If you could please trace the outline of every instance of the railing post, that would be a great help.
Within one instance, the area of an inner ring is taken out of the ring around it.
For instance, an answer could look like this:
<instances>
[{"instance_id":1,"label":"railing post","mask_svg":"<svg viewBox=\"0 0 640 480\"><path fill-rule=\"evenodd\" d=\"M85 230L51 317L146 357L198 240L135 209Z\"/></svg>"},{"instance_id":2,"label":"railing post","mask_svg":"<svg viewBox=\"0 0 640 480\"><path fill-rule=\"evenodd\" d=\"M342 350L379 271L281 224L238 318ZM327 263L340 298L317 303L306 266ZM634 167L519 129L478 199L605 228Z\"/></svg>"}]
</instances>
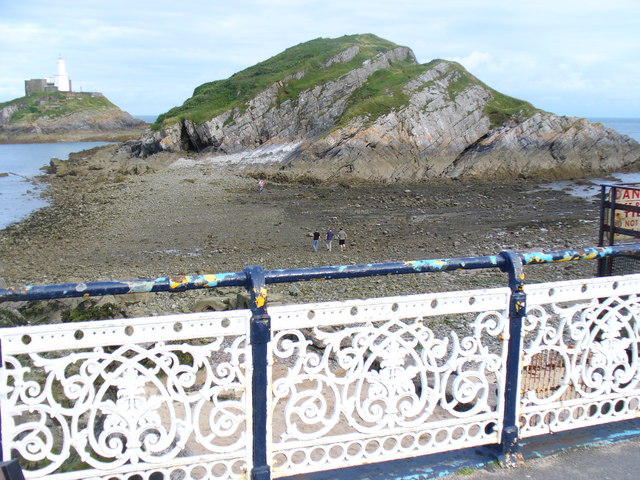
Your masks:
<instances>
[{"instance_id":1,"label":"railing post","mask_svg":"<svg viewBox=\"0 0 640 480\"><path fill-rule=\"evenodd\" d=\"M606 212L605 208L606 196L606 186L601 184L600 189L600 208L599 227L598 246L601 247L605 246L604 240L605 232L605 222L608 220L605 218ZM608 259L604 258L599 258L597 262L597 275L601 277L605 276L605 265Z\"/></svg>"},{"instance_id":2,"label":"railing post","mask_svg":"<svg viewBox=\"0 0 640 480\"><path fill-rule=\"evenodd\" d=\"M526 313L526 295L524 291L524 272L522 260L515 251L509 250L499 254L508 261L503 269L509 276L509 286L511 290L511 295L509 311L509 332L504 399L505 404L504 411L502 436L498 460L504 466L511 466L523 461L522 454L518 452L519 432L518 426L520 361L522 342L522 326Z\"/></svg>"},{"instance_id":3,"label":"railing post","mask_svg":"<svg viewBox=\"0 0 640 480\"><path fill-rule=\"evenodd\" d=\"M23 472L19 463L17 459L13 459L6 462L0 462L0 479L5 480L25 480Z\"/></svg>"},{"instance_id":4,"label":"railing post","mask_svg":"<svg viewBox=\"0 0 640 480\"><path fill-rule=\"evenodd\" d=\"M247 279L247 286L250 291L252 318L251 316L249 337L252 351L252 376L251 381L252 389L252 426L251 445L252 466L250 474L250 480L270 480L271 473L267 458L268 434L267 426L268 356L268 344L271 339L271 321L267 311L267 292L264 271L260 266L251 266L244 269Z\"/></svg>"},{"instance_id":5,"label":"railing post","mask_svg":"<svg viewBox=\"0 0 640 480\"><path fill-rule=\"evenodd\" d=\"M600 216L599 241L598 246L612 246L615 242L615 217L617 190L615 186L601 185L600 198ZM612 257L598 258L598 262L597 275L600 277L612 275ZM605 207L606 202L609 206L608 212ZM605 224L607 224L607 231L605 235Z\"/></svg>"}]
</instances>

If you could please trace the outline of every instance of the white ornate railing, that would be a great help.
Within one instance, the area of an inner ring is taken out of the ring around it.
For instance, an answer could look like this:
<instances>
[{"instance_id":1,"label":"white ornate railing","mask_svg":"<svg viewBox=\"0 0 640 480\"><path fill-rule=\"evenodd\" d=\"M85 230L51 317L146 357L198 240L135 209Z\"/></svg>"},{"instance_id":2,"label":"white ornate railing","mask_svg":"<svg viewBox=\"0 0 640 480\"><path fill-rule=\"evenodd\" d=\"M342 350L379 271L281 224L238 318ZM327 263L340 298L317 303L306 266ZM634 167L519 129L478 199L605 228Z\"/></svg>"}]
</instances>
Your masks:
<instances>
[{"instance_id":1,"label":"white ornate railing","mask_svg":"<svg viewBox=\"0 0 640 480\"><path fill-rule=\"evenodd\" d=\"M273 326L273 379L271 411L273 430L273 477L422 455L476 445L498 443L501 429L502 404L498 399L503 395L510 290L500 289L434 294L273 308L270 312Z\"/></svg>"},{"instance_id":2,"label":"white ornate railing","mask_svg":"<svg viewBox=\"0 0 640 480\"><path fill-rule=\"evenodd\" d=\"M250 380L256 367L249 339L258 338L250 328L257 317L250 310L0 329L3 366L0 370L3 458L20 457L27 478L94 479L245 479L254 466L255 385ZM443 451L502 442L509 396L507 374L511 328L512 289L492 289L325 303L271 307L266 363L267 434L263 441L272 478L423 455ZM521 356L517 412L519 438L640 416L640 309L638 303L640 274L525 286L527 313L523 326Z\"/></svg>"},{"instance_id":3,"label":"white ornate railing","mask_svg":"<svg viewBox=\"0 0 640 480\"><path fill-rule=\"evenodd\" d=\"M640 416L640 280L638 275L526 286L528 313L523 330L522 394L521 403L520 436L525 437L616 421Z\"/></svg>"},{"instance_id":4,"label":"white ornate railing","mask_svg":"<svg viewBox=\"0 0 640 480\"><path fill-rule=\"evenodd\" d=\"M245 310L231 312L12 328L1 330L3 367L0 371L3 453L9 459L13 453L24 460L23 467L27 478L85 479L90 478L126 479L135 473L146 479L155 471L158 478L240 478L246 469L247 446L246 427L248 421L246 365L250 358L246 343L246 332L251 312Z\"/></svg>"}]
</instances>

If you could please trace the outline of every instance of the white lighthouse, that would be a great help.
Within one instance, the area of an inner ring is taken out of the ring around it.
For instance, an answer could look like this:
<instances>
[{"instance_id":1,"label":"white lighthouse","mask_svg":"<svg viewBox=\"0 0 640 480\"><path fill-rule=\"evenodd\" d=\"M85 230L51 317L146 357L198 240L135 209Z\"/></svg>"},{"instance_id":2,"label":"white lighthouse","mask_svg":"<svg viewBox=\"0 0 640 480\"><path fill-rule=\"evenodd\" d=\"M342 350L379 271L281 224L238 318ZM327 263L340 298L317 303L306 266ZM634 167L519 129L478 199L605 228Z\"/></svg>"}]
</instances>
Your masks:
<instances>
[{"instance_id":1,"label":"white lighthouse","mask_svg":"<svg viewBox=\"0 0 640 480\"><path fill-rule=\"evenodd\" d=\"M69 77L66 72L65 63L63 59L60 56L57 62L57 71L54 77L54 85L57 87L58 91L69 92L71 91L71 81Z\"/></svg>"}]
</instances>

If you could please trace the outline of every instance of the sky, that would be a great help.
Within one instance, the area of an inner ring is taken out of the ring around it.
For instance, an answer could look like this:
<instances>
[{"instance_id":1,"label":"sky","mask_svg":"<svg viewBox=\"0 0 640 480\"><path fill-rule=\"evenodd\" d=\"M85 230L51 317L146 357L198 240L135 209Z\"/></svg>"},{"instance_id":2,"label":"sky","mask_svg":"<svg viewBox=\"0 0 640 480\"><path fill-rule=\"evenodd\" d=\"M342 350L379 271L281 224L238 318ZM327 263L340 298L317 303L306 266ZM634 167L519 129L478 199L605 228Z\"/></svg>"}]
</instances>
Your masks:
<instances>
[{"instance_id":1,"label":"sky","mask_svg":"<svg viewBox=\"0 0 640 480\"><path fill-rule=\"evenodd\" d=\"M420 64L437 58L455 60L484 83L506 95L529 101L536 107L560 115L586 117L640 117L640 0L317 0L307 1L279 0L86 0L82 1L0 0L0 103L24 96L24 79L54 77L58 57L63 58L75 91L98 91L131 115L157 115L183 103L199 84L224 78L273 56L290 47L318 37L330 38L368 32L413 50Z\"/></svg>"}]
</instances>

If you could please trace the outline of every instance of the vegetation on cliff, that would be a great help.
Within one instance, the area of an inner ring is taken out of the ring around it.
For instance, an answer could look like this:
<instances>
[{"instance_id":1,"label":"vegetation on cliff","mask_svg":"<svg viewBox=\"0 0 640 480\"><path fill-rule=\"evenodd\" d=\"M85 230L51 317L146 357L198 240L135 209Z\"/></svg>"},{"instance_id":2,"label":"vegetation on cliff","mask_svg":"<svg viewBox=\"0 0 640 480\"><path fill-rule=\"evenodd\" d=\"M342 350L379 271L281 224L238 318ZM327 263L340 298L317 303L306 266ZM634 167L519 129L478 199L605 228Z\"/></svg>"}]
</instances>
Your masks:
<instances>
[{"instance_id":1,"label":"vegetation on cliff","mask_svg":"<svg viewBox=\"0 0 640 480\"><path fill-rule=\"evenodd\" d=\"M201 124L220 114L233 109L245 110L249 101L268 88L277 85L277 106L288 100L295 101L300 93L334 81L372 59L378 54L398 48L397 44L370 34L343 36L335 39L319 38L294 46L271 58L235 74L227 79L206 83L196 88L192 96L181 105L159 116L152 128L156 131L183 120L190 120L197 124ZM355 117L364 116L369 124L382 115L402 108L410 100L404 87L411 81L444 61L436 60L420 66L409 59L396 61L388 68L374 73L365 83L352 94L337 126L343 126ZM487 112L493 123L501 122L516 114L520 120L531 117L537 110L531 104L495 92L495 98L487 107ZM457 63L448 62L458 74L458 81L449 89L452 96L473 84L484 85ZM336 56L352 47L357 47L357 53L347 61L329 62Z\"/></svg>"},{"instance_id":2,"label":"vegetation on cliff","mask_svg":"<svg viewBox=\"0 0 640 480\"><path fill-rule=\"evenodd\" d=\"M295 99L300 91L334 80L351 70L376 54L397 47L396 44L370 34L345 36L333 39L319 38L294 46L271 58L235 74L227 79L205 83L194 90L193 96L185 101L182 106L176 107L159 116L152 128L157 129L188 118L196 123L202 123L226 111L237 107L241 109L260 92L279 82L278 101L282 102L288 99ZM348 63L337 62L325 68L325 64L333 57L352 46L359 46L359 53ZM298 79L294 77L299 72L304 72L304 76Z\"/></svg>"},{"instance_id":3,"label":"vegetation on cliff","mask_svg":"<svg viewBox=\"0 0 640 480\"><path fill-rule=\"evenodd\" d=\"M125 141L139 136L147 129L147 123L130 115L111 102L103 94L88 92L54 92L38 92L0 104L0 143L76 142L81 141Z\"/></svg>"},{"instance_id":4,"label":"vegetation on cliff","mask_svg":"<svg viewBox=\"0 0 640 480\"><path fill-rule=\"evenodd\" d=\"M41 118L55 118L79 112L96 110L104 108L118 108L105 97L100 94L85 92L56 92L38 92L3 103L0 103L0 110L13 105L17 107L14 113L10 118L8 123L33 122Z\"/></svg>"},{"instance_id":5,"label":"vegetation on cliff","mask_svg":"<svg viewBox=\"0 0 640 480\"><path fill-rule=\"evenodd\" d=\"M522 122L541 111L528 102L502 94L482 82L472 75L460 64L453 62L448 62L448 67L456 73L456 80L448 85L447 91L449 95L449 99L453 101L456 96L471 86L475 85L483 87L492 93L492 98L483 109L485 114L489 117L492 127L498 126L512 119ZM430 63L434 66L443 61L441 60L436 60Z\"/></svg>"},{"instance_id":6,"label":"vegetation on cliff","mask_svg":"<svg viewBox=\"0 0 640 480\"><path fill-rule=\"evenodd\" d=\"M212 155L229 154L262 177L337 182L360 180L383 182L425 178L473 176L486 178L509 177L516 175L558 177L599 174L626 168L640 168L640 144L602 126L593 125L585 119L565 117L542 111L525 101L502 94L481 81L456 62L441 59L419 64L410 48L367 34L328 39L320 38L290 48L270 59L237 73L229 78L200 85L185 103L162 115L142 139L129 143L125 149L133 156L144 158L163 152L205 152Z\"/></svg>"},{"instance_id":7,"label":"vegetation on cliff","mask_svg":"<svg viewBox=\"0 0 640 480\"><path fill-rule=\"evenodd\" d=\"M368 124L372 123L375 119L394 110L398 110L408 103L409 97L404 89L407 82L424 71L426 66L410 64L406 62L398 62L388 69L380 70L372 74L364 85L356 90L348 99L347 106L337 126L343 126L356 117L366 118Z\"/></svg>"}]
</instances>

